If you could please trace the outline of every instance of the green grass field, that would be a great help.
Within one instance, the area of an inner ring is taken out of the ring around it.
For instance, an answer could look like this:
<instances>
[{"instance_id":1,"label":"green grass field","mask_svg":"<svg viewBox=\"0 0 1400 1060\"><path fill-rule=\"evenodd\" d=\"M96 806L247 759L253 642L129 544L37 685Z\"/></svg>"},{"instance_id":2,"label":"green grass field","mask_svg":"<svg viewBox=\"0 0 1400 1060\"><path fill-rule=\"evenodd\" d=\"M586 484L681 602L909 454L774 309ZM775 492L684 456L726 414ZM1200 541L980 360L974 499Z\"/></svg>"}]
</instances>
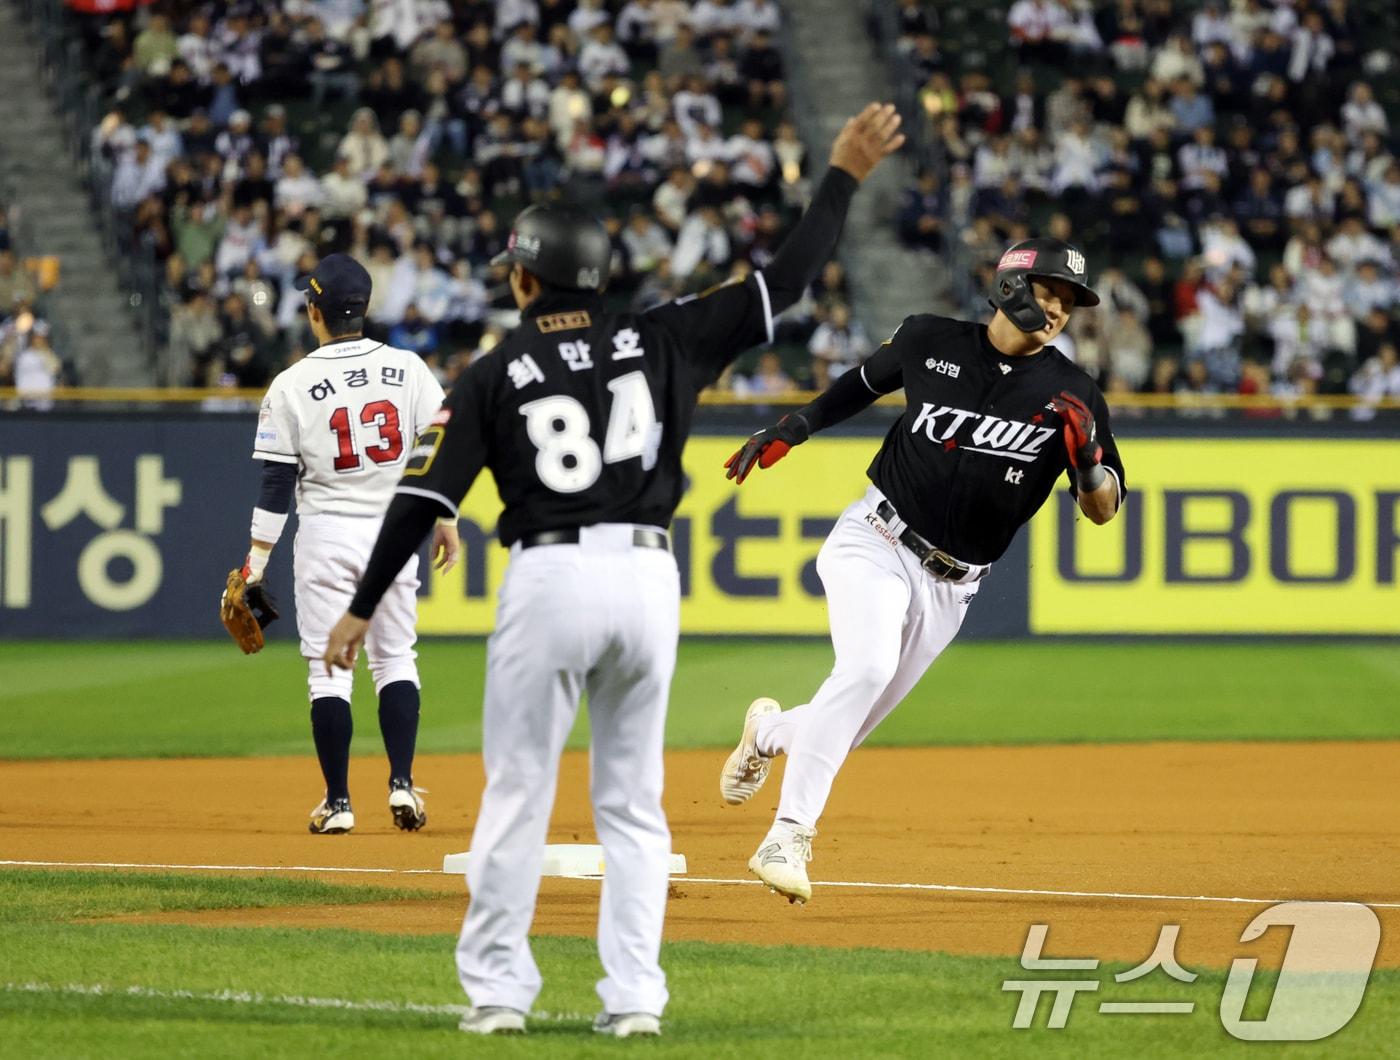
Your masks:
<instances>
[{"instance_id":1,"label":"green grass field","mask_svg":"<svg viewBox=\"0 0 1400 1060\"><path fill-rule=\"evenodd\" d=\"M399 901L410 892L288 879L0 869L0 1057L254 1056L609 1056L634 1047L654 1055L749 1058L761 1051L800 1057L1232 1056L1248 1050L1335 1056L1400 1056L1400 973L1376 972L1361 1013L1337 1036L1315 1045L1253 1046L1229 1039L1216 1016L1225 975L1207 971L1190 987L1154 974L1141 983L1115 985L1108 965L1096 971L1102 998L1195 1001L1191 1016L1103 1017L1092 1002L1077 1002L1066 1030L1045 1029L1046 1000L1031 1031L1010 1028L1018 997L1002 990L1003 979L1027 977L1013 958L668 942L664 954L673 996L661 1042L620 1043L596 1040L588 1030L599 968L589 940L542 937L535 946L547 982L531 1037L518 1041L467 1040L454 1028L464 999L453 975L450 937L391 937L354 931L203 927L109 922L104 918L151 911ZM1030 743L1167 739L1335 739L1400 737L1400 657L1383 645L1030 644L956 645L872 741L890 744ZM0 643L0 777L6 758L310 754L302 662L289 644L276 644L258 658L242 658L225 643L30 644ZM672 746L715 746L732 741L737 711L758 693L801 703L823 678L831 658L824 642L688 641L683 645L670 716ZM422 750L459 751L477 747L484 648L479 642L422 644L425 709ZM357 698L360 752L380 753L368 679ZM1260 976L1246 1014L1261 1017L1269 1005L1269 978Z\"/></svg>"},{"instance_id":2,"label":"green grass field","mask_svg":"<svg viewBox=\"0 0 1400 1060\"><path fill-rule=\"evenodd\" d=\"M547 981L531 1036L522 1040L467 1040L454 1028L464 1002L451 967L452 937L390 937L337 930L232 929L71 921L152 910L394 900L393 892L264 878L112 876L0 871L0 907L19 913L0 924L0 1054L16 1056L462 1056L612 1056L631 1047L667 1057L752 1057L756 1048L803 1056L1230 1056L1245 1048L1228 1037L1215 1017L1225 976L1208 972L1189 987L1160 977L1126 986L1111 981L1121 964L1098 969L1099 993L1073 1009L1065 1030L1046 1030L1046 1000L1031 1030L1010 1029L1019 996L1002 990L1005 978L1027 978L1013 959L952 957L929 954L675 943L664 954L673 995L666 1036L659 1042L617 1043L594 1039L589 1029L598 969L591 941L541 938L534 947ZM1349 1055L1389 1056L1400 1038L1400 976L1375 975L1365 1007L1336 1043ZM1196 1002L1190 1016L1107 1017L1096 1013L1095 997ZM1272 978L1260 976L1245 1015L1258 1019L1267 1009Z\"/></svg>"},{"instance_id":3,"label":"green grass field","mask_svg":"<svg viewBox=\"0 0 1400 1060\"><path fill-rule=\"evenodd\" d=\"M1291 644L1183 645L1176 643L1069 643L968 643L953 645L895 714L874 735L870 743L903 745L1136 741L1159 739L1355 739L1400 737L1400 654L1384 644ZM310 750L304 664L291 644L278 641L258 656L242 657L226 643L0 643L5 709L0 712L0 758L303 754ZM736 716L752 698L767 693L788 706L807 701L832 663L825 641L687 640L682 645L668 723L671 746L722 746L733 741ZM420 644L420 665L425 694L420 749L428 753L478 749L484 643L435 640ZM362 664L356 688L357 754L379 751L372 686ZM574 746L586 744L586 719L574 733Z\"/></svg>"}]
</instances>

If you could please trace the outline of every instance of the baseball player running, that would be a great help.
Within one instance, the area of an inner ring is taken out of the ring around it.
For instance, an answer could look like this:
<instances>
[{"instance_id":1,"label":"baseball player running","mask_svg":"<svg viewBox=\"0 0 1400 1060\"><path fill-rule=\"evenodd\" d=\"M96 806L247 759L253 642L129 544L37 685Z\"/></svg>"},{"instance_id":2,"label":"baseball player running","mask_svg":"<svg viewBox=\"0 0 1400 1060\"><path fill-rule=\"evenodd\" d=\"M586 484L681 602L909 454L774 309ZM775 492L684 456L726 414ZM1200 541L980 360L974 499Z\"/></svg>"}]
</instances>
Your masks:
<instances>
[{"instance_id":1,"label":"baseball player running","mask_svg":"<svg viewBox=\"0 0 1400 1060\"><path fill-rule=\"evenodd\" d=\"M607 859L598 927L602 1010L594 1029L618 1037L658 1034L669 992L658 961L668 883L669 833L661 802L665 711L679 633L679 581L667 530L684 488L681 457L697 398L742 350L773 338L773 317L798 299L835 247L851 196L880 159L903 144L893 106L871 105L843 128L810 207L766 270L642 314L608 312L600 295L612 254L601 223L563 207L530 207L517 218L502 259L511 263L510 286L524 317L519 327L460 377L440 417L418 440L353 600L326 642L326 665L349 666L394 577L438 515L451 515L483 467L491 468L504 505L496 533L512 553L488 650L483 729L486 780L467 873L471 899L457 949L459 977L474 1006L460 1026L472 1033L521 1032L542 982L528 943L561 750L585 691L591 722L591 790L596 829Z\"/></svg>"},{"instance_id":2,"label":"baseball player running","mask_svg":"<svg viewBox=\"0 0 1400 1060\"><path fill-rule=\"evenodd\" d=\"M354 828L347 778L352 731L350 669L329 674L321 660L330 628L352 597L391 495L405 466L407 443L426 427L443 402L443 390L418 355L363 337L363 321L372 288L369 273L350 256L333 253L296 284L305 293L310 326L320 346L274 378L261 405L253 456L263 462L261 491L252 515L251 542L243 570L244 581L257 586L285 526L294 490L298 516L294 558L297 621L302 654L308 661L313 736L325 783L325 796L311 814L311 833L342 834ZM407 556L392 572L383 603L366 633L366 649L379 700L379 722L390 766L389 805L396 827L411 832L426 824L424 803L412 777L420 704L415 639L418 556ZM459 547L456 519L443 519L434 528L435 569L446 572L456 561Z\"/></svg>"},{"instance_id":3,"label":"baseball player running","mask_svg":"<svg viewBox=\"0 0 1400 1060\"><path fill-rule=\"evenodd\" d=\"M1125 480L1103 396L1091 379L1051 345L1076 306L1096 306L1100 300L1085 283L1085 255L1057 239L1032 239L1013 246L1000 259L990 300L997 310L989 326L928 315L911 316L859 370L845 374L811 404L752 436L728 462L728 476L741 484L754 467L770 467L812 434L849 418L882 395L904 388L907 409L890 430L867 472L872 484L841 516L817 557L826 596L836 664L810 703L783 712L772 699L760 698L747 709L741 742L722 767L720 793L731 805L745 802L763 785L775 755L789 755L775 821L748 865L772 890L800 904L811 897L807 868L815 830L842 762L898 704L955 636L982 580L1024 523L1042 506L1063 471L1082 511L1097 525L1112 519L1123 499Z\"/></svg>"}]
</instances>

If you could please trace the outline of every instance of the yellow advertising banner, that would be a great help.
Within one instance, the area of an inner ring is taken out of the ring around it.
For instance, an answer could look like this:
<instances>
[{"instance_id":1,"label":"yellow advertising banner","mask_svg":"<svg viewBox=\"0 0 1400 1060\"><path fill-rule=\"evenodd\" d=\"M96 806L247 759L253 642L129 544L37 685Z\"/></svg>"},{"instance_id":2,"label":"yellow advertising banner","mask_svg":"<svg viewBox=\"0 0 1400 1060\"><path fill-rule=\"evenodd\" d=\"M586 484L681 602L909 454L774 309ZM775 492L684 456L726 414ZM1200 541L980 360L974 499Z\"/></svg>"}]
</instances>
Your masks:
<instances>
[{"instance_id":1,"label":"yellow advertising banner","mask_svg":"<svg viewBox=\"0 0 1400 1060\"><path fill-rule=\"evenodd\" d=\"M682 628L684 632L715 634L827 634L826 611L814 563L819 548L841 511L866 489L865 470L879 446L878 437L816 439L773 468L755 472L741 489L725 478L724 462L744 440L737 437L696 437L689 442L684 459L690 487L673 524L673 540L682 579ZM500 505L494 481L483 475L461 506L464 562L446 577L433 580L430 593L420 600L419 633L432 635L489 633L493 627L496 597L509 557L493 538Z\"/></svg>"},{"instance_id":2,"label":"yellow advertising banner","mask_svg":"<svg viewBox=\"0 0 1400 1060\"><path fill-rule=\"evenodd\" d=\"M1125 441L1121 447L1132 496L1114 521L1100 528L1075 515L1073 501L1060 489L1030 526L1030 628L1032 633L1321 634L1400 634L1400 440L1286 439L1255 440L1184 438Z\"/></svg>"}]
</instances>

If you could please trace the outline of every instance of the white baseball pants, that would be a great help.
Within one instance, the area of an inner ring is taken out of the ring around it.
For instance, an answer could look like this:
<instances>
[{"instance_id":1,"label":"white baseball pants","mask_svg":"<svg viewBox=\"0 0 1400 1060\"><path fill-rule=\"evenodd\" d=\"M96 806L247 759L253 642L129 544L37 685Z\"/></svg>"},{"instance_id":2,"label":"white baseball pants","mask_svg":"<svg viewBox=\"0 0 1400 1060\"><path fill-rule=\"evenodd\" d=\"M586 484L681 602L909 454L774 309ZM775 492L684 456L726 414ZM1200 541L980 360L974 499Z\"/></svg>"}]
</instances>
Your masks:
<instances>
[{"instance_id":1,"label":"white baseball pants","mask_svg":"<svg viewBox=\"0 0 1400 1060\"><path fill-rule=\"evenodd\" d=\"M328 676L323 658L329 632L348 608L379 532L381 518L321 514L299 515L294 547L294 575L297 622L303 657L307 660L310 699L329 697L351 700L353 670L334 669ZM415 555L409 560L375 610L365 638L365 650L376 691L393 682L408 681L419 686L415 646L419 557Z\"/></svg>"},{"instance_id":2,"label":"white baseball pants","mask_svg":"<svg viewBox=\"0 0 1400 1060\"><path fill-rule=\"evenodd\" d=\"M903 522L887 524L874 513L884 495L873 486L843 513L818 554L817 569L825 588L835 660L833 670L809 704L766 717L758 728L758 749L765 754L788 754L777 817L815 828L844 759L891 713L955 636L980 583L972 579L986 568L974 567L963 584L940 579L926 572L912 552L897 541Z\"/></svg>"},{"instance_id":3,"label":"white baseball pants","mask_svg":"<svg viewBox=\"0 0 1400 1060\"><path fill-rule=\"evenodd\" d=\"M460 980L473 1005L530 1010L542 983L527 938L536 902L560 755L582 695L587 692L591 731L591 792L596 828L606 863L598 925L598 951L605 976L596 987L605 1012L661 1014L669 996L659 958L669 874L670 835L662 807L664 722L679 633L679 577L673 556L665 550L633 547L633 526L608 524L581 529L579 544L515 548L500 592L495 630L489 639L482 747L487 782L472 840L467 880L471 895L456 954Z\"/></svg>"}]
</instances>

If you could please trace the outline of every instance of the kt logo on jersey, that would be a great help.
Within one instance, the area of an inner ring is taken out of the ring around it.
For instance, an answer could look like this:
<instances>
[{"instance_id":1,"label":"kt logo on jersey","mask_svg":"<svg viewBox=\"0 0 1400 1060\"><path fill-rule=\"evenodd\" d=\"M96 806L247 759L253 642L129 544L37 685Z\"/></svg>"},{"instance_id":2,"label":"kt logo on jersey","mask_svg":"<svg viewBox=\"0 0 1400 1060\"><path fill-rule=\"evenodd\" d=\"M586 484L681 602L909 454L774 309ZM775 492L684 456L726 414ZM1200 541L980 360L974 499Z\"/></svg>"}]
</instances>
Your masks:
<instances>
[{"instance_id":1,"label":"kt logo on jersey","mask_svg":"<svg viewBox=\"0 0 1400 1060\"><path fill-rule=\"evenodd\" d=\"M910 429L914 435L922 431L929 440L950 449L957 445L968 451L1024 462L1032 462L1039 456L1046 441L1057 432L1057 427L1043 427L1021 421L1005 419L976 412L924 402ZM969 444L964 440L954 441L955 436L965 425L973 425Z\"/></svg>"}]
</instances>

